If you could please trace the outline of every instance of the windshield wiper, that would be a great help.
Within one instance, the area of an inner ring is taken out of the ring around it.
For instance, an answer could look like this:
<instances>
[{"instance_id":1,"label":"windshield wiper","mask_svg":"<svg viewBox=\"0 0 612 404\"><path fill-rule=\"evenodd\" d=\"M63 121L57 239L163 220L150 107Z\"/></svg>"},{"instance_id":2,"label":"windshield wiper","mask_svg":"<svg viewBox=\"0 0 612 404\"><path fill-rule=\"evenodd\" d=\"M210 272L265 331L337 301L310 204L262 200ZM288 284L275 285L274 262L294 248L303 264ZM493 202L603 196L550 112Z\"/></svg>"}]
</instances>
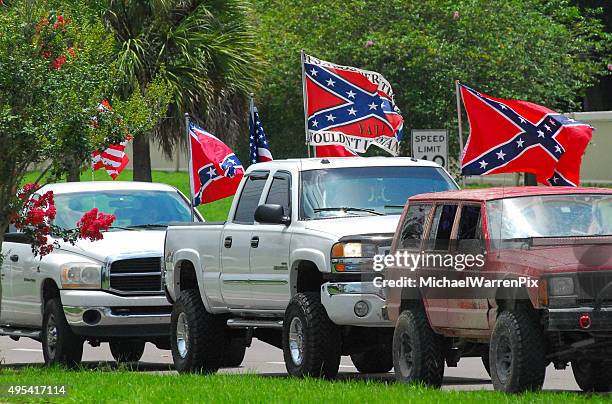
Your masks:
<instances>
[{"instance_id":1,"label":"windshield wiper","mask_svg":"<svg viewBox=\"0 0 612 404\"><path fill-rule=\"evenodd\" d=\"M136 229L141 228L145 229L156 228L166 228L169 226L166 224L141 224L139 225L132 225L127 227L130 229Z\"/></svg>"},{"instance_id":2,"label":"windshield wiper","mask_svg":"<svg viewBox=\"0 0 612 404\"><path fill-rule=\"evenodd\" d=\"M406 206L404 205L384 205L384 208L396 208L400 209L400 208L402 209Z\"/></svg>"},{"instance_id":3,"label":"windshield wiper","mask_svg":"<svg viewBox=\"0 0 612 404\"><path fill-rule=\"evenodd\" d=\"M135 230L133 229L128 227L116 226L111 226L106 230L114 230L112 229L121 230Z\"/></svg>"},{"instance_id":4,"label":"windshield wiper","mask_svg":"<svg viewBox=\"0 0 612 404\"><path fill-rule=\"evenodd\" d=\"M364 212L372 214L382 216L386 214L377 211L373 209L360 208L354 207L326 207L324 208L318 208L312 209L315 211L313 212L332 211L341 211L350 212L348 211Z\"/></svg>"}]
</instances>

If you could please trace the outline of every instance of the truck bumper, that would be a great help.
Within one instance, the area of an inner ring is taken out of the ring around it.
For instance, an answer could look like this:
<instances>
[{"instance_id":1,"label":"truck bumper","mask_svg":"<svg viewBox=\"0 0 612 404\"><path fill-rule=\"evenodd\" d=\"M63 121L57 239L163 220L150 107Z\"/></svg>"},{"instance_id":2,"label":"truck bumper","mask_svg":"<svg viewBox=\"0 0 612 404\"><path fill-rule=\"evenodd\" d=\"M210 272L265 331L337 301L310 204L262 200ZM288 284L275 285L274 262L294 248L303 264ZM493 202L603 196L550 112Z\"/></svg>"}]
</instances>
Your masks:
<instances>
[{"instance_id":1,"label":"truck bumper","mask_svg":"<svg viewBox=\"0 0 612 404\"><path fill-rule=\"evenodd\" d=\"M581 307L577 308L548 309L548 324L547 329L550 331L572 331L595 332L604 331L608 332L612 331L612 307L603 307L596 311L591 307ZM588 317L589 321L584 318L581 325L581 317Z\"/></svg>"},{"instance_id":2,"label":"truck bumper","mask_svg":"<svg viewBox=\"0 0 612 404\"><path fill-rule=\"evenodd\" d=\"M393 327L393 323L388 320L386 313L386 303L383 294L382 288L375 288L371 282L329 282L323 284L321 288L321 301L328 315L332 322L338 325L347 325L369 327ZM355 305L359 302L365 303L368 309L365 315L359 316L356 314Z\"/></svg>"},{"instance_id":3,"label":"truck bumper","mask_svg":"<svg viewBox=\"0 0 612 404\"><path fill-rule=\"evenodd\" d=\"M82 290L61 290L60 294L65 316L69 325L76 334L87 337L152 337L165 337L170 335L170 318L172 307L168 302L165 296L119 296L104 291L94 290L90 291Z\"/></svg>"}]
</instances>

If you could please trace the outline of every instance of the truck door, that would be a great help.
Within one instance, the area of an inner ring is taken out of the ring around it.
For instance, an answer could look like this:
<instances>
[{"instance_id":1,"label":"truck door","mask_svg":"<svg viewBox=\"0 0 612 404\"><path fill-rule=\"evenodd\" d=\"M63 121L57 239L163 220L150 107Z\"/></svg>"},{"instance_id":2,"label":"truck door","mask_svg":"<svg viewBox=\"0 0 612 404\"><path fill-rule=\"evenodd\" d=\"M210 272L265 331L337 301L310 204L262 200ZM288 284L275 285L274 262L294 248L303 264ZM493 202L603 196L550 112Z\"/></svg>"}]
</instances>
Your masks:
<instances>
[{"instance_id":1,"label":"truck door","mask_svg":"<svg viewBox=\"0 0 612 404\"><path fill-rule=\"evenodd\" d=\"M38 315L40 318L40 306L32 307L31 300L35 291L37 295L39 290L35 290L36 282L33 277L31 265L33 258L29 239L23 233L11 232L5 235L5 240L2 247L2 251L6 255L3 260L1 276L2 284L2 291L0 311L0 319L3 324L20 325L29 325L32 319L31 313L34 309L38 310Z\"/></svg>"},{"instance_id":2,"label":"truck door","mask_svg":"<svg viewBox=\"0 0 612 404\"><path fill-rule=\"evenodd\" d=\"M254 303L260 308L274 310L284 310L290 300L289 279L289 255L291 236L290 227L283 224L265 224L257 223L252 234L250 256L251 280L251 288ZM284 215L291 217L291 173L277 170L273 177L264 203L281 205L284 209Z\"/></svg>"},{"instance_id":3,"label":"truck door","mask_svg":"<svg viewBox=\"0 0 612 404\"><path fill-rule=\"evenodd\" d=\"M451 276L454 269L446 267L444 260L450 250L450 241L458 205L454 204L441 203L436 205L425 243L425 253L423 257L421 275L432 280L442 280ZM442 287L435 287L427 289L422 289L429 319L432 326L443 327L448 327L448 290Z\"/></svg>"},{"instance_id":4,"label":"truck door","mask_svg":"<svg viewBox=\"0 0 612 404\"><path fill-rule=\"evenodd\" d=\"M454 272L454 279L464 280L468 277L480 277L484 268L478 266L478 261L471 259L484 252L484 240L482 226L481 208L480 204L463 204L460 209L457 234L457 240L454 255L456 263L463 262L465 267L461 270ZM448 300L448 317L449 325L454 328L479 329L488 329L488 301L484 290L472 286L454 298Z\"/></svg>"},{"instance_id":5,"label":"truck door","mask_svg":"<svg viewBox=\"0 0 612 404\"><path fill-rule=\"evenodd\" d=\"M225 304L230 308L246 308L253 307L253 302L250 284L250 264L249 266L252 233L254 226L254 213L259 204L263 190L269 175L268 171L253 171L245 179L234 214L230 221L226 224L222 233L221 245L221 262L222 266L221 279L221 291Z\"/></svg>"}]
</instances>

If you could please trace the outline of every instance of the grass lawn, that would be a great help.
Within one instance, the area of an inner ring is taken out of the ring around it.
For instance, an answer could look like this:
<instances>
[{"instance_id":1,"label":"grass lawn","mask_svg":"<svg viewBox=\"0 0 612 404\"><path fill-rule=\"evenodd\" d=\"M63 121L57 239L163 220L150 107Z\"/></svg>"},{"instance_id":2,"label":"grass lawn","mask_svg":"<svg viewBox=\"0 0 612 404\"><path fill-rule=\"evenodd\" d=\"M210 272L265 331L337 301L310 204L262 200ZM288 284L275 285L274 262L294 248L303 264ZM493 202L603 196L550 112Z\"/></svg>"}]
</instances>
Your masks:
<instances>
[{"instance_id":1,"label":"grass lawn","mask_svg":"<svg viewBox=\"0 0 612 404\"><path fill-rule=\"evenodd\" d=\"M152 171L153 182L165 183L175 187L189 197L189 180L187 172L178 172ZM204 216L207 221L225 221L233 199L234 198L230 197L204 205L200 205L198 209ZM111 177L102 170L97 170L93 178L90 171L84 172L81 176L81 181L112 181ZM133 175L132 170L124 170L117 179L117 181L132 181ZM39 174L38 172L31 172L25 178L24 183L34 182Z\"/></svg>"},{"instance_id":2,"label":"grass lawn","mask_svg":"<svg viewBox=\"0 0 612 404\"><path fill-rule=\"evenodd\" d=\"M298 379L258 376L252 374L214 375L210 376L138 373L121 370L110 372L101 370L66 371L58 369L26 368L19 370L3 369L0 375L0 383L3 391L0 395L0 402L41 402L58 401L79 403L86 402L136 402L140 403L189 402L217 403L221 402L250 403L290 402L318 403L323 402L344 403L348 402L363 403L448 403L466 403L476 402L480 404L521 403L553 403L610 402L610 396L590 396L578 393L563 393L543 392L512 395L489 391L441 391L406 385L373 381L329 381L314 379ZM5 393L8 385L31 385L67 385L67 395L59 397L10 396Z\"/></svg>"}]
</instances>

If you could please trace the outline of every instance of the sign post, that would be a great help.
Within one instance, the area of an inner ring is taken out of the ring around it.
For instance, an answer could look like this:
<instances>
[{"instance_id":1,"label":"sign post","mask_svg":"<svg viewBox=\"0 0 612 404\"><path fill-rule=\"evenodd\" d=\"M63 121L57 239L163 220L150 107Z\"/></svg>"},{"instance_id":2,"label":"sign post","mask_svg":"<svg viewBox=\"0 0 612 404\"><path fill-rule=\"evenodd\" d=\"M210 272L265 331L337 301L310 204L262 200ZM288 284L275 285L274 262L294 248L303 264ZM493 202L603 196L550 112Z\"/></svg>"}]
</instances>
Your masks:
<instances>
[{"instance_id":1,"label":"sign post","mask_svg":"<svg viewBox=\"0 0 612 404\"><path fill-rule=\"evenodd\" d=\"M414 158L432 161L437 163L448 170L448 131L443 129L413 129L411 132L411 147L412 155Z\"/></svg>"}]
</instances>

